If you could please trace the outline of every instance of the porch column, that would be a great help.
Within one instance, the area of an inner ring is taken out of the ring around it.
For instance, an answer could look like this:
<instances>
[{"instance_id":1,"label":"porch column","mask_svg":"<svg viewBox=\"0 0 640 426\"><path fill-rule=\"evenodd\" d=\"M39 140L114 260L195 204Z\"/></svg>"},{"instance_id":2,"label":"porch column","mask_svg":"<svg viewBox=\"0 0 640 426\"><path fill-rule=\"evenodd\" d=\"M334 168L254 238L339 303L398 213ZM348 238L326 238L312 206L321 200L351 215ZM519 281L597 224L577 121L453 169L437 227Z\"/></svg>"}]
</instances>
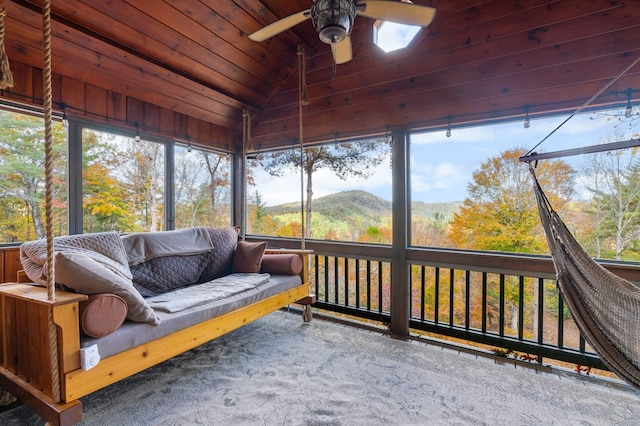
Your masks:
<instances>
[{"instance_id":1,"label":"porch column","mask_svg":"<svg viewBox=\"0 0 640 426\"><path fill-rule=\"evenodd\" d=\"M164 208L165 212L165 230L175 230L175 216L176 212L175 205L175 142L170 141L164 144L165 166L165 181L164 186L165 196L164 194L165 204Z\"/></svg>"},{"instance_id":2,"label":"porch column","mask_svg":"<svg viewBox=\"0 0 640 426\"><path fill-rule=\"evenodd\" d=\"M68 130L67 177L68 181L67 198L68 209L67 211L68 229L69 235L79 234L83 234L83 216L82 203L83 199L82 184L82 126L76 119L70 119Z\"/></svg>"},{"instance_id":3,"label":"porch column","mask_svg":"<svg viewBox=\"0 0 640 426\"><path fill-rule=\"evenodd\" d=\"M397 129L392 132L392 209L393 220L391 283L391 321L390 328L392 333L399 336L409 335L409 302L410 292L408 278L407 256L408 234L408 207L409 199L408 168L409 156L408 139L406 129Z\"/></svg>"},{"instance_id":4,"label":"porch column","mask_svg":"<svg viewBox=\"0 0 640 426\"><path fill-rule=\"evenodd\" d=\"M232 153L232 198L233 202L232 207L232 226L240 226L243 228L243 232L246 232L245 189L245 172L246 162L242 155L238 153Z\"/></svg>"}]
</instances>

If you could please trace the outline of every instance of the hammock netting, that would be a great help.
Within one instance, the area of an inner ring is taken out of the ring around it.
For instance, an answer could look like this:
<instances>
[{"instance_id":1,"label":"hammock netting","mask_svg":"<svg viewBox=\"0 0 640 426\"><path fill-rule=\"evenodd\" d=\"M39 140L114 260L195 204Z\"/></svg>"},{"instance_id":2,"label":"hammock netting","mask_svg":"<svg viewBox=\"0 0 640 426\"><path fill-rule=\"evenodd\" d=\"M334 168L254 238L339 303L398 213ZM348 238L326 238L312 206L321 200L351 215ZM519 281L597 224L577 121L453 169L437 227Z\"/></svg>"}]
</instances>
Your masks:
<instances>
[{"instance_id":1,"label":"hammock netting","mask_svg":"<svg viewBox=\"0 0 640 426\"><path fill-rule=\"evenodd\" d=\"M531 169L540 215L550 249L557 276L558 286L575 322L586 340L594 349L606 365L621 378L636 388L640 388L640 288L630 282L610 272L589 256L577 242L559 216L553 209L538 182L532 167Z\"/></svg>"}]
</instances>

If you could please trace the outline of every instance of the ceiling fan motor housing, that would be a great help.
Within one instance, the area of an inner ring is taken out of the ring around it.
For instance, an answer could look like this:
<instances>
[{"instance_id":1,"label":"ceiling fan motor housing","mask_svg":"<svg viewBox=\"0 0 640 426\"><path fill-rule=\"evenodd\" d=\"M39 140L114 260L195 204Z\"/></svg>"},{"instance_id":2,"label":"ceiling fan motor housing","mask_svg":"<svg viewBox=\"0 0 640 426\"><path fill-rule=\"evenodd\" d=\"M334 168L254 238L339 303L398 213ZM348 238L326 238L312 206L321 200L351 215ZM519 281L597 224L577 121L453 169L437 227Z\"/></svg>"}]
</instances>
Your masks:
<instances>
[{"instance_id":1,"label":"ceiling fan motor housing","mask_svg":"<svg viewBox=\"0 0 640 426\"><path fill-rule=\"evenodd\" d=\"M352 1L348 0L316 0L310 10L313 24L319 34L320 39L325 43L329 44L341 42L346 36L350 35L356 13L356 7Z\"/></svg>"}]
</instances>

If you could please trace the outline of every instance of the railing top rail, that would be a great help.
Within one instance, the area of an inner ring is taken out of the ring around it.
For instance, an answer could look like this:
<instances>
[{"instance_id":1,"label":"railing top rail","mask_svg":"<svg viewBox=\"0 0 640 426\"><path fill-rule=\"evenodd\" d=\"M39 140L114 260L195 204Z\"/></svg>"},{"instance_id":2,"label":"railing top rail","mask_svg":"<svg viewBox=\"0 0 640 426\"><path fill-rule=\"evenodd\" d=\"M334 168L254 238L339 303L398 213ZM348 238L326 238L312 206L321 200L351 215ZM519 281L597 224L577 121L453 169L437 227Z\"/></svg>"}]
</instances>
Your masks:
<instances>
[{"instance_id":1,"label":"railing top rail","mask_svg":"<svg viewBox=\"0 0 640 426\"><path fill-rule=\"evenodd\" d=\"M418 247L410 247L406 249L408 264L413 264L446 268L512 275L518 275L549 279L555 279L556 273L550 256L518 253L503 253L484 251ZM305 240L306 248L314 251L315 255L326 256L347 257L368 260L390 262L393 254L393 247L389 245L334 241L312 240ZM599 260L600 264L615 274L632 282L640 282L640 264L636 263L610 260ZM252 236L248 239L267 241L270 248L299 248L301 242L297 239L257 236Z\"/></svg>"}]
</instances>

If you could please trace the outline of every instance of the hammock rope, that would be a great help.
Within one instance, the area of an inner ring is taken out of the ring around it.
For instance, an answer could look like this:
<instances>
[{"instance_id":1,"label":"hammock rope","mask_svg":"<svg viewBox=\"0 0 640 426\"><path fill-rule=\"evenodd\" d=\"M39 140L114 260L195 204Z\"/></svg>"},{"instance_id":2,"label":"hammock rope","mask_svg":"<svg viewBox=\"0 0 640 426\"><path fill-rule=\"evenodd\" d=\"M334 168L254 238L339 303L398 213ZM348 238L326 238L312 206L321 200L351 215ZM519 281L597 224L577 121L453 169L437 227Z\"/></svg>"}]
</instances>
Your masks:
<instances>
[{"instance_id":1,"label":"hammock rope","mask_svg":"<svg viewBox=\"0 0 640 426\"><path fill-rule=\"evenodd\" d=\"M522 157L525 158L563 126L572 118L583 110L589 105L597 98L606 90L623 76L631 69L640 62L640 56L637 58L617 75L608 82L598 91L585 102L571 114L532 148Z\"/></svg>"},{"instance_id":2,"label":"hammock rope","mask_svg":"<svg viewBox=\"0 0 640 426\"><path fill-rule=\"evenodd\" d=\"M640 288L607 270L593 259L583 250L559 216L553 209L536 178L534 167L530 166L541 220L547 239L556 271L558 286L575 322L586 340L594 349L609 368L621 378L633 386L640 389Z\"/></svg>"}]
</instances>

